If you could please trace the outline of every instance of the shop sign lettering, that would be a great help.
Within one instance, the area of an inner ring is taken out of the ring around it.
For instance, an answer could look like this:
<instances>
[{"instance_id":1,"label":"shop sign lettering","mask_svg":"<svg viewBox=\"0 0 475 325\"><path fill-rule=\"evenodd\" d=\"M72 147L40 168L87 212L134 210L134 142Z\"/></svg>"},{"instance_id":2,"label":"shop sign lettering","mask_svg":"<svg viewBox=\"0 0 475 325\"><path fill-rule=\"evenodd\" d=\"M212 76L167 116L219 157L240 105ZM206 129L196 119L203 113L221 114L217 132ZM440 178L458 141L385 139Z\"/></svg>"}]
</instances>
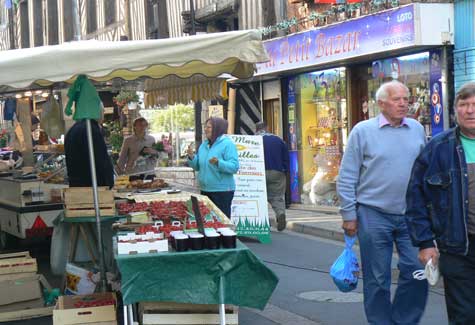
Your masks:
<instances>
[{"instance_id":1,"label":"shop sign lettering","mask_svg":"<svg viewBox=\"0 0 475 325\"><path fill-rule=\"evenodd\" d=\"M282 38L268 41L264 43L270 58L268 62L257 65L257 74L263 74L276 71L288 70L322 63L326 63L367 54L371 54L414 45L415 40L414 15L414 6L410 5L398 9L364 17L335 25L312 30L303 33L295 34Z\"/></svg>"}]
</instances>

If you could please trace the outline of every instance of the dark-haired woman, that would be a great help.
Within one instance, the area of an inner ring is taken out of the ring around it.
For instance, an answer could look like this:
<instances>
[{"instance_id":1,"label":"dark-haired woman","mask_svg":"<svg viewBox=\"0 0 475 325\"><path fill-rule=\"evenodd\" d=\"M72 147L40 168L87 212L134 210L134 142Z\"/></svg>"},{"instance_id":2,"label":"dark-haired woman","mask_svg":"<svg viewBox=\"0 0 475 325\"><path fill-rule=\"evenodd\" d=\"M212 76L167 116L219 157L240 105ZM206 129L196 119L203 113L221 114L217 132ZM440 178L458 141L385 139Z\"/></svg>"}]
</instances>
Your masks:
<instances>
[{"instance_id":1,"label":"dark-haired woman","mask_svg":"<svg viewBox=\"0 0 475 325\"><path fill-rule=\"evenodd\" d=\"M199 172L199 181L201 194L208 196L211 200L224 214L230 218L231 210L231 203L234 195L235 187L235 183L233 175L238 171L239 167L238 156L236 147L232 140L225 135L228 127L228 122L222 118L212 117L205 122L205 134L207 139L200 146L198 151L195 155L191 147L188 148L188 162L190 167Z\"/></svg>"}]
</instances>

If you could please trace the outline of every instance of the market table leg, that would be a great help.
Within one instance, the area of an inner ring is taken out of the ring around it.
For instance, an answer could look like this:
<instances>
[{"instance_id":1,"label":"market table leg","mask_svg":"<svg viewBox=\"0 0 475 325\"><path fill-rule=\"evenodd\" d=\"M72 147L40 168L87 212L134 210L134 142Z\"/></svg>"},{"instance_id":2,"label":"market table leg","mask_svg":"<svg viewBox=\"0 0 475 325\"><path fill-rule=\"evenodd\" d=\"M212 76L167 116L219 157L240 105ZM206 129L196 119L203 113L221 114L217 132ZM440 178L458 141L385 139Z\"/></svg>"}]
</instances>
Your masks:
<instances>
[{"instance_id":1,"label":"market table leg","mask_svg":"<svg viewBox=\"0 0 475 325\"><path fill-rule=\"evenodd\" d=\"M79 225L80 232L83 237L84 242L92 261L93 261L94 264L97 265L96 258L95 260L94 252L89 241L89 239L85 230L83 226L81 225Z\"/></svg>"},{"instance_id":2,"label":"market table leg","mask_svg":"<svg viewBox=\"0 0 475 325\"><path fill-rule=\"evenodd\" d=\"M135 324L134 323L133 318L133 313L132 304L128 304L130 305L127 305L128 315L128 323L131 325Z\"/></svg>"},{"instance_id":3,"label":"market table leg","mask_svg":"<svg viewBox=\"0 0 475 325\"><path fill-rule=\"evenodd\" d=\"M225 289L224 288L224 280L222 276L220 277L219 286L219 298L220 302L219 306L220 324L221 325L226 325L225 305L224 300Z\"/></svg>"},{"instance_id":4,"label":"market table leg","mask_svg":"<svg viewBox=\"0 0 475 325\"><path fill-rule=\"evenodd\" d=\"M123 323L124 325L128 325L128 316L127 307L128 307L127 305L123 305Z\"/></svg>"},{"instance_id":5,"label":"market table leg","mask_svg":"<svg viewBox=\"0 0 475 325\"><path fill-rule=\"evenodd\" d=\"M68 262L74 262L75 257L76 253L76 249L78 237L78 230L77 226L72 223L71 222L70 230L70 234L69 238L70 238L68 250L68 254L66 258L67 263ZM62 287L61 289L63 293L66 287L67 283L67 281L66 272L64 272L61 285Z\"/></svg>"},{"instance_id":6,"label":"market table leg","mask_svg":"<svg viewBox=\"0 0 475 325\"><path fill-rule=\"evenodd\" d=\"M76 254L76 251L78 243L78 238L79 232L78 227L77 225L72 223L71 226L70 241L69 252L67 260L69 262L74 262Z\"/></svg>"}]
</instances>

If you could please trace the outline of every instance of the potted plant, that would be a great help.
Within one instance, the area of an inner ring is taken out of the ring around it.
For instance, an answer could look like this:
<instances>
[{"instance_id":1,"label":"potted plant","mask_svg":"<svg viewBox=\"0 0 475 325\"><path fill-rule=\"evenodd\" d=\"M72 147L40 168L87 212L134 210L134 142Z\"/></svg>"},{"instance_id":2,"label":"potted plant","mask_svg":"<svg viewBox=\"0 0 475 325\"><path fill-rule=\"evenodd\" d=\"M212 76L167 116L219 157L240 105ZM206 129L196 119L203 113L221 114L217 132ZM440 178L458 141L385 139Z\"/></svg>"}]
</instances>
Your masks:
<instances>
[{"instance_id":1,"label":"potted plant","mask_svg":"<svg viewBox=\"0 0 475 325\"><path fill-rule=\"evenodd\" d=\"M118 95L113 98L114 103L120 108L122 109L123 108L127 105L129 109L135 109L139 100L139 97L135 91L133 91L121 90L118 94Z\"/></svg>"}]
</instances>

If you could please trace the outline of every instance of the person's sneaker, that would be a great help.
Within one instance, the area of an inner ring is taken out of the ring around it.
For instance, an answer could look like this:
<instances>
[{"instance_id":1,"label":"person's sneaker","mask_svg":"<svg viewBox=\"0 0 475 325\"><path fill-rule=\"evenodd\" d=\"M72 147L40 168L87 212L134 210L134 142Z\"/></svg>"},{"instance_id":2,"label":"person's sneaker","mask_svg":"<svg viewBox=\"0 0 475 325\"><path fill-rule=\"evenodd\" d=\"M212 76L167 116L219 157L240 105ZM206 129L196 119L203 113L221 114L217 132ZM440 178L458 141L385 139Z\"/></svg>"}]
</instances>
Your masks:
<instances>
[{"instance_id":1,"label":"person's sneaker","mask_svg":"<svg viewBox=\"0 0 475 325\"><path fill-rule=\"evenodd\" d=\"M285 214L282 214L278 215L276 219L277 219L277 230L279 231L283 231L286 227L286 218Z\"/></svg>"}]
</instances>

